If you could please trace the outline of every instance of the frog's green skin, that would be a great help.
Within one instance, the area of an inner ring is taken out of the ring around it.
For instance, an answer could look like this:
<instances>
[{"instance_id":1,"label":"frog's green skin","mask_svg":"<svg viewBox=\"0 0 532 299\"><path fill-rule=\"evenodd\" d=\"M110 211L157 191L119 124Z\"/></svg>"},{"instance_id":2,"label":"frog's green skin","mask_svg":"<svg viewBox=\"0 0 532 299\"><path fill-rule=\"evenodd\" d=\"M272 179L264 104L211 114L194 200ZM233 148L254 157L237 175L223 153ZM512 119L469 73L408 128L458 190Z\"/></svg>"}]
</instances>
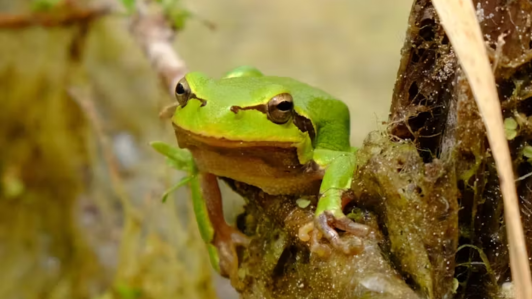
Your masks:
<instances>
[{"instance_id":1,"label":"frog's green skin","mask_svg":"<svg viewBox=\"0 0 532 299\"><path fill-rule=\"evenodd\" d=\"M346 105L325 92L290 78L265 76L253 67L241 67L230 72L222 79L214 80L201 73L193 72L186 75L176 87L176 96L180 105L176 109L172 119L180 148L187 148L191 151L198 169L198 183L201 187L203 197L195 197L196 216L203 238L208 244L213 266L224 274L232 276L237 268L235 245L246 245L248 239L226 223L223 217L220 194L216 177L225 177L261 188L264 192L274 195L312 195L319 191L320 195L314 224L336 248L349 253L351 249L339 239L334 227L359 235L367 233L366 227L349 220L342 211L342 194L350 188L352 176L356 165L355 149L349 143L350 127L349 112Z\"/></svg>"}]
</instances>

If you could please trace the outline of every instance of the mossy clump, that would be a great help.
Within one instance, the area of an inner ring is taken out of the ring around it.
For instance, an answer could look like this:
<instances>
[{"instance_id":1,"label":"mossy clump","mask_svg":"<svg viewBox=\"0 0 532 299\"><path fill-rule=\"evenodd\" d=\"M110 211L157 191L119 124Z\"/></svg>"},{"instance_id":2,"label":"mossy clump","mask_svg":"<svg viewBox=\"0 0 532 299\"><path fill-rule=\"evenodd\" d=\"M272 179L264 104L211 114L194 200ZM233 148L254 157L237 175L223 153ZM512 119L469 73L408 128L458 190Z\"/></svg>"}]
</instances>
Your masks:
<instances>
[{"instance_id":1,"label":"mossy clump","mask_svg":"<svg viewBox=\"0 0 532 299\"><path fill-rule=\"evenodd\" d=\"M458 287L456 291L459 298L500 298L502 284L511 280L503 205L495 164L489 146L482 120L469 86L434 8L430 0L416 0L412 8L391 108L389 131L396 140L408 140L414 144L424 161L429 164L434 160L441 160L455 176L459 207L459 248L454 257L456 265L454 272ZM528 248L532 248L532 217L530 212L529 187L532 179L528 174L532 172L527 149L531 139L530 118L532 111L529 101L531 97L530 78L532 66L532 53L530 17L532 13L532 6L528 0L505 1L489 0L485 1L473 1L495 75L513 161L521 207L521 217L527 238Z\"/></svg>"}]
</instances>

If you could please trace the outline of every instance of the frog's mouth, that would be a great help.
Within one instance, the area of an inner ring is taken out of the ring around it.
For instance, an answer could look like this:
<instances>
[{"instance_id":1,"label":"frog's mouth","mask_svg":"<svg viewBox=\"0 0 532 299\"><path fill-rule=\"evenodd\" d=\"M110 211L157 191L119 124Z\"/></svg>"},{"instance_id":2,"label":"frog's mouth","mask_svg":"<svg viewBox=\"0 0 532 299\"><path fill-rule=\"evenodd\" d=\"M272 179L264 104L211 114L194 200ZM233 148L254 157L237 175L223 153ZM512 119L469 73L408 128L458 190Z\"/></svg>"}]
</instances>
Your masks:
<instances>
[{"instance_id":1,"label":"frog's mouth","mask_svg":"<svg viewBox=\"0 0 532 299\"><path fill-rule=\"evenodd\" d=\"M292 148L295 150L296 148L292 142L261 141L238 141L221 138L210 137L195 133L192 132L173 124L176 136L180 147L184 148L188 148L192 146L200 146L225 149L261 148L271 148L271 150L278 149L288 149Z\"/></svg>"}]
</instances>

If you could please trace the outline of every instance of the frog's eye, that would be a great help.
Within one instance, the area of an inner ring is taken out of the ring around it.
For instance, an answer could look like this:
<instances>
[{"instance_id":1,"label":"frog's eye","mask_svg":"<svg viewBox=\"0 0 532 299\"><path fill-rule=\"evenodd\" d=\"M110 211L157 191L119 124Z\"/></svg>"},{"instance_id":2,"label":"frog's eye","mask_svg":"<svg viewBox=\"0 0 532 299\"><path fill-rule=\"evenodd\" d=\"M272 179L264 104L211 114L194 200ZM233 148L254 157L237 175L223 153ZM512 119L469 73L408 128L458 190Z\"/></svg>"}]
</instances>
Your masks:
<instances>
[{"instance_id":1,"label":"frog's eye","mask_svg":"<svg viewBox=\"0 0 532 299\"><path fill-rule=\"evenodd\" d=\"M267 114L268 118L273 122L278 124L282 124L288 122L292 118L293 114L293 99L291 95L287 93L283 93L278 95L274 97L268 102L267 109Z\"/></svg>"},{"instance_id":2,"label":"frog's eye","mask_svg":"<svg viewBox=\"0 0 532 299\"><path fill-rule=\"evenodd\" d=\"M180 106L185 107L192 93L189 85L186 79L184 78L180 80L176 86L175 91L175 95L177 100L180 105Z\"/></svg>"}]
</instances>

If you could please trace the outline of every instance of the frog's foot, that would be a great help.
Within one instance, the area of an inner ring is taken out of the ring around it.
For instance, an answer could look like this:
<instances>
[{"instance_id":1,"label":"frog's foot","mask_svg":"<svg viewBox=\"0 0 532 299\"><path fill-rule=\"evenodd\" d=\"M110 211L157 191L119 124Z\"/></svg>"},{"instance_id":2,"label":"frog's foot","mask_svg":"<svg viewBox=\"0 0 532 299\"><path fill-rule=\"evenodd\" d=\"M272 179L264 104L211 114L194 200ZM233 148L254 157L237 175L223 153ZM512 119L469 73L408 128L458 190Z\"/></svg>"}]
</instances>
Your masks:
<instances>
[{"instance_id":1,"label":"frog's foot","mask_svg":"<svg viewBox=\"0 0 532 299\"><path fill-rule=\"evenodd\" d=\"M236 274L238 269L238 262L237 247L247 247L250 242L249 238L236 229L228 225L224 225L222 229L217 229L212 244L216 247L219 258L220 274L225 277L236 278Z\"/></svg>"},{"instance_id":2,"label":"frog's foot","mask_svg":"<svg viewBox=\"0 0 532 299\"><path fill-rule=\"evenodd\" d=\"M314 221L300 228L299 236L302 241L310 241L310 250L320 256L325 256L330 254L330 249L325 245L320 243L319 241L323 236L329 241L333 248L341 251L346 254L357 254L363 250L363 242L359 237L363 237L367 235L370 230L368 226L354 222L342 213L336 213L340 216L336 216L330 211L325 211L315 217ZM336 229L340 229L357 237L346 240L342 240Z\"/></svg>"},{"instance_id":3,"label":"frog's foot","mask_svg":"<svg viewBox=\"0 0 532 299\"><path fill-rule=\"evenodd\" d=\"M310 242L310 251L322 257L331 255L331 250L329 246L320 243L319 241L323 236L321 232L314 227L314 221L312 221L300 227L298 234L301 241L306 242Z\"/></svg>"},{"instance_id":4,"label":"frog's foot","mask_svg":"<svg viewBox=\"0 0 532 299\"><path fill-rule=\"evenodd\" d=\"M315 225L318 229L332 245L336 249L348 254L357 254L363 250L363 241L359 238L352 238L348 241L343 241L339 235L335 228L342 230L357 237L363 237L367 235L370 230L368 226L358 223L357 223L350 219L342 213L340 216L335 216L331 211L325 211L317 216L315 219Z\"/></svg>"}]
</instances>

